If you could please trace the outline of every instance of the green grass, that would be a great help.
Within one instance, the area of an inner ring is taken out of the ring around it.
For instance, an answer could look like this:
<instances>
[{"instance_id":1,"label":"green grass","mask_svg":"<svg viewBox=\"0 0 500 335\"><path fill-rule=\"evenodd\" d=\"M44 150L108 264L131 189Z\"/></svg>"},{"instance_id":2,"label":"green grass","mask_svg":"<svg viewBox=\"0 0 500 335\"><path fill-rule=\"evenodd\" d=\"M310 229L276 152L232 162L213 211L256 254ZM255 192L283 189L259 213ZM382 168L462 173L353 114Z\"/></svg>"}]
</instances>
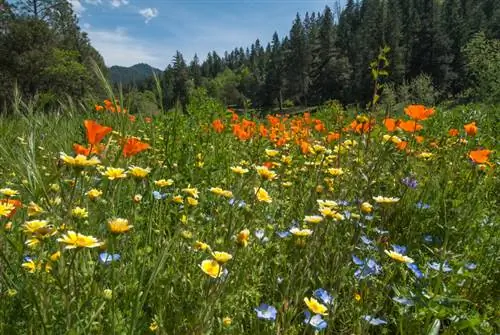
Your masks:
<instances>
[{"instance_id":1,"label":"green grass","mask_svg":"<svg viewBox=\"0 0 500 335\"><path fill-rule=\"evenodd\" d=\"M310 117L324 122L328 132L318 132L310 125L310 144L322 145L304 155L293 139L279 148L257 132L250 140L240 141L231 133L230 115L213 100L200 96L191 103L189 116L176 111L154 116L150 124L140 115L131 123L126 115L91 111L93 107L63 106L64 113L52 116L26 112L30 106L19 107L21 115L0 118L0 186L15 189L23 205L11 218L0 217L0 332L4 334L282 334L314 334L314 327L304 323L305 299L322 287L334 298L324 319L328 325L323 334L494 334L500 331L499 319L498 265L499 237L497 151L490 155L491 166L480 167L469 160L468 152L482 147L498 151L497 106L466 106L438 110L430 119L422 121L424 142L417 144L410 134L399 131L396 135L409 141L407 151L397 149L393 143L381 143L385 131L380 118L370 135L343 131L340 140L325 142L326 133L339 131L354 119L353 114L325 107ZM99 172L101 168L74 169L60 161L60 151L71 154L73 143L86 144L83 120L92 119L115 130L102 141L108 147L101 157L102 167L151 167L151 173L143 180L127 179L110 181ZM234 257L220 267L228 272L216 280L203 272L199 265L212 257L209 250L196 250L195 241L207 242L213 251L226 251ZM105 242L101 247L64 250L64 245L56 240L70 229ZM318 224L305 224L306 215L319 215L318 199L337 201L344 220L325 219ZM120 135L138 136L152 147L130 158L122 158ZM394 245L404 246L425 277L419 278L404 264L383 253ZM24 232L25 221L47 219L56 233L45 238ZM377 273L359 279L354 273L363 266L354 265L352 254L363 260L373 259L379 267ZM128 219L133 228L125 234L110 234L107 221L116 217ZM259 319L254 309L263 302L278 309L275 321ZM275 161L276 180L261 180L254 167ZM293 226L312 229L311 237L280 237L277 233L289 230ZM232 191L234 199L245 202L243 207L209 191L212 186ZM191 186L199 191L198 205L189 205L184 188ZM238 246L235 235L246 228L251 232L247 247ZM121 259L106 265L99 261L100 252L118 253ZM273 199L271 203L257 201L253 188L264 188ZM462 125L476 120L479 130L475 137L466 136ZM395 204L379 205L372 198L378 195L401 198ZM38 217L28 217L28 204L33 201L45 210ZM212 129L211 122L220 117L226 127L220 135ZM94 187L104 191L100 199L90 200L85 193ZM71 211L77 206L87 209L89 218L75 218ZM364 319L366 315L386 320L386 324L372 325ZM153 181L172 178L174 184L160 189ZM250 171L240 176L229 169L240 164ZM412 307L393 301L394 296L412 299ZM402 181L406 176L418 181L416 188L407 187ZM451 267L449 272L428 267L433 262ZM362 201L374 206L370 215L361 211ZM334 177L327 172L331 168L343 168L344 174ZM32 249L24 242L38 237L41 242ZM461 130L457 138L446 134L451 127ZM265 149L278 149L277 157L268 157ZM33 272L28 271L26 256L36 265ZM183 205L171 201L176 194L183 196ZM54 262L49 256L60 250L62 256ZM421 152L433 153L430 159L419 158ZM344 141L357 141L356 146L343 146ZM281 156L291 157L291 164L285 164ZM224 317L231 317L231 325L223 324ZM268 127L268 120L253 120ZM165 195L156 200L153 190ZM134 202L133 195L142 195L142 200ZM429 208L418 208L418 203L428 204Z\"/></svg>"}]
</instances>

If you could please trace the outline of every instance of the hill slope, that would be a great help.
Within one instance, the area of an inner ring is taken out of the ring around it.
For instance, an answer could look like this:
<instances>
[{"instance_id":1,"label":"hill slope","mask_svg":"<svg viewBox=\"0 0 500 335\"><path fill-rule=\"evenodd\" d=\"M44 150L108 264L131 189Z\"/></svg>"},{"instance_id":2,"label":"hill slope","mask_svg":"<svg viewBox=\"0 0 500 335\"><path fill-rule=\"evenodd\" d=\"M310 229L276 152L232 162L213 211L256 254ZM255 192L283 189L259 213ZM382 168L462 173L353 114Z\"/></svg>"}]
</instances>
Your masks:
<instances>
[{"instance_id":1,"label":"hill slope","mask_svg":"<svg viewBox=\"0 0 500 335\"><path fill-rule=\"evenodd\" d=\"M161 73L162 71L147 64L141 63L129 67L117 66L113 66L109 68L110 76L112 83L121 83L124 85L136 83L140 82L152 76L153 72Z\"/></svg>"}]
</instances>

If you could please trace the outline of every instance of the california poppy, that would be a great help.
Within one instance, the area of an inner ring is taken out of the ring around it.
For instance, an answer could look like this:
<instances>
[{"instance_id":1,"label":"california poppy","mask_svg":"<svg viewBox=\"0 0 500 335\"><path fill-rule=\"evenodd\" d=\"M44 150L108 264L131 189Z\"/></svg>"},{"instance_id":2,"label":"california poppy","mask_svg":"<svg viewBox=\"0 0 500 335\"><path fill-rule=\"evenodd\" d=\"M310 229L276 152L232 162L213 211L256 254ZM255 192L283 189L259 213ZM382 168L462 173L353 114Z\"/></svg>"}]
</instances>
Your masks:
<instances>
[{"instance_id":1,"label":"california poppy","mask_svg":"<svg viewBox=\"0 0 500 335\"><path fill-rule=\"evenodd\" d=\"M327 137L327 142L329 143L335 140L336 140L340 139L340 135L339 133L331 132L330 132Z\"/></svg>"},{"instance_id":2,"label":"california poppy","mask_svg":"<svg viewBox=\"0 0 500 335\"><path fill-rule=\"evenodd\" d=\"M383 120L384 125L389 132L392 132L396 130L399 121L396 120L391 118L387 118Z\"/></svg>"},{"instance_id":3,"label":"california poppy","mask_svg":"<svg viewBox=\"0 0 500 335\"><path fill-rule=\"evenodd\" d=\"M405 113L413 119L416 120L425 120L435 113L435 110L431 108L429 109L422 105L411 105L405 108Z\"/></svg>"},{"instance_id":4,"label":"california poppy","mask_svg":"<svg viewBox=\"0 0 500 335\"><path fill-rule=\"evenodd\" d=\"M95 105L95 110L98 111L103 111L104 109L104 107L100 105L95 104L97 105Z\"/></svg>"},{"instance_id":5,"label":"california poppy","mask_svg":"<svg viewBox=\"0 0 500 335\"><path fill-rule=\"evenodd\" d=\"M489 155L493 152L493 151L485 149L481 150L470 151L469 156L472 160L474 162L478 164L483 164L488 162Z\"/></svg>"},{"instance_id":6,"label":"california poppy","mask_svg":"<svg viewBox=\"0 0 500 335\"><path fill-rule=\"evenodd\" d=\"M225 128L223 122L219 119L217 119L212 122L212 126L216 133L222 133L224 129Z\"/></svg>"},{"instance_id":7,"label":"california poppy","mask_svg":"<svg viewBox=\"0 0 500 335\"><path fill-rule=\"evenodd\" d=\"M409 120L407 121L400 121L398 126L402 129L407 132L414 132L423 129L423 126L417 123L417 122L413 120Z\"/></svg>"},{"instance_id":8,"label":"california poppy","mask_svg":"<svg viewBox=\"0 0 500 335\"><path fill-rule=\"evenodd\" d=\"M85 120L84 123L86 130L88 144L95 145L101 142L101 141L106 135L112 131L112 128L99 125L98 123L92 120Z\"/></svg>"},{"instance_id":9,"label":"california poppy","mask_svg":"<svg viewBox=\"0 0 500 335\"><path fill-rule=\"evenodd\" d=\"M408 144L408 142L406 141L402 141L398 143L397 142L396 146L399 150L403 150L406 149L406 148Z\"/></svg>"},{"instance_id":10,"label":"california poppy","mask_svg":"<svg viewBox=\"0 0 500 335\"><path fill-rule=\"evenodd\" d=\"M88 156L91 154L98 153L101 151L101 145L98 144L96 145L91 146L91 148L88 148L82 145L75 143L73 146L73 150L77 155L81 155Z\"/></svg>"},{"instance_id":11,"label":"california poppy","mask_svg":"<svg viewBox=\"0 0 500 335\"><path fill-rule=\"evenodd\" d=\"M464 125L464 129L467 134L467 135L471 136L475 136L477 133L478 129L475 122L471 122L471 123Z\"/></svg>"},{"instance_id":12,"label":"california poppy","mask_svg":"<svg viewBox=\"0 0 500 335\"><path fill-rule=\"evenodd\" d=\"M451 136L458 136L459 134L459 133L458 129L452 128L454 129L450 129L448 132L448 135Z\"/></svg>"},{"instance_id":13,"label":"california poppy","mask_svg":"<svg viewBox=\"0 0 500 335\"><path fill-rule=\"evenodd\" d=\"M148 143L142 142L136 138L132 137L127 139L125 143L123 148L122 153L124 157L130 157L150 148L150 146Z\"/></svg>"}]
</instances>

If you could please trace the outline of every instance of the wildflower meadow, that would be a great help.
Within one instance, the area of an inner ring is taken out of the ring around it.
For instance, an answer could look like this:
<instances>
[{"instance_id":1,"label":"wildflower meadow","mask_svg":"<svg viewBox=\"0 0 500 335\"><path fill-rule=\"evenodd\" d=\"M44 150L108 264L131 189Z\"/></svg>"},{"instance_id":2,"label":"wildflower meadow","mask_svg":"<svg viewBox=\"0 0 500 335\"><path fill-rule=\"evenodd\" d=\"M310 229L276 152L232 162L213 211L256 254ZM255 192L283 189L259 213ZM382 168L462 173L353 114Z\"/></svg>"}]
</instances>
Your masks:
<instances>
[{"instance_id":1,"label":"wildflower meadow","mask_svg":"<svg viewBox=\"0 0 500 335\"><path fill-rule=\"evenodd\" d=\"M0 118L0 334L496 334L500 332L498 202L498 108L487 106L444 107L409 105L391 116L383 111L345 110L331 103L318 108L315 113L254 115L234 112L206 96L192 97L185 114L180 109L147 114L129 114L125 103L119 98L79 105L66 103L63 113L36 114L31 105L18 102L16 114Z\"/></svg>"}]
</instances>

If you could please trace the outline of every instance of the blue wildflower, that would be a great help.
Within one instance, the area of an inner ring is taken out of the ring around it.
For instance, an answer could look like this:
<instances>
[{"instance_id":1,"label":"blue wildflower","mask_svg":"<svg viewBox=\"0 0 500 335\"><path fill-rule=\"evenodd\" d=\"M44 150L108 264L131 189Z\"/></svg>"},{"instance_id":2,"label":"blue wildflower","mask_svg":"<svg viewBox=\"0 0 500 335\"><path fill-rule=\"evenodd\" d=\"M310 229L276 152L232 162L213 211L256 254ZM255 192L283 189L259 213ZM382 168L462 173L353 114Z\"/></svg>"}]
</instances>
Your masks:
<instances>
[{"instance_id":1,"label":"blue wildflower","mask_svg":"<svg viewBox=\"0 0 500 335\"><path fill-rule=\"evenodd\" d=\"M402 179L401 182L408 187L413 189L417 188L418 184L417 180L416 179L409 176Z\"/></svg>"},{"instance_id":2,"label":"blue wildflower","mask_svg":"<svg viewBox=\"0 0 500 335\"><path fill-rule=\"evenodd\" d=\"M158 192L160 191L153 191L152 194L154 198L154 199L158 200L162 200L166 198L167 196L167 194L163 193Z\"/></svg>"},{"instance_id":3,"label":"blue wildflower","mask_svg":"<svg viewBox=\"0 0 500 335\"><path fill-rule=\"evenodd\" d=\"M305 311L304 314L305 314L305 318L304 323L311 325L314 329L319 331L325 329L327 326L327 322L323 319L321 315L317 314L311 317L311 313L309 311Z\"/></svg>"},{"instance_id":4,"label":"blue wildflower","mask_svg":"<svg viewBox=\"0 0 500 335\"><path fill-rule=\"evenodd\" d=\"M370 324L375 326L380 325L387 324L387 322L385 320L378 318L373 317L375 316L365 315L361 317Z\"/></svg>"},{"instance_id":5,"label":"blue wildflower","mask_svg":"<svg viewBox=\"0 0 500 335\"><path fill-rule=\"evenodd\" d=\"M246 206L246 202L242 200L237 200L233 198L229 200L228 203L233 206L237 206L238 208L242 208Z\"/></svg>"},{"instance_id":6,"label":"blue wildflower","mask_svg":"<svg viewBox=\"0 0 500 335\"><path fill-rule=\"evenodd\" d=\"M364 265L364 262L356 256L354 255L352 255L352 259L355 264L358 265Z\"/></svg>"},{"instance_id":7,"label":"blue wildflower","mask_svg":"<svg viewBox=\"0 0 500 335\"><path fill-rule=\"evenodd\" d=\"M452 270L452 269L448 264L446 261L445 262L441 264L442 263L434 262L428 263L428 266L432 269L436 271L449 272L453 271Z\"/></svg>"},{"instance_id":8,"label":"blue wildflower","mask_svg":"<svg viewBox=\"0 0 500 335\"><path fill-rule=\"evenodd\" d=\"M430 207L430 205L422 202L420 200L416 205L417 208L420 209L429 209Z\"/></svg>"},{"instance_id":9,"label":"blue wildflower","mask_svg":"<svg viewBox=\"0 0 500 335\"><path fill-rule=\"evenodd\" d=\"M477 267L478 266L474 263L470 262L471 263L466 263L465 266L466 269L471 270L475 270Z\"/></svg>"},{"instance_id":10,"label":"blue wildflower","mask_svg":"<svg viewBox=\"0 0 500 335\"><path fill-rule=\"evenodd\" d=\"M367 259L365 262L361 261L361 263L363 264L356 264L359 265L359 270L355 271L354 276L359 279L363 279L371 275L378 275L381 271L382 267L376 263L373 259ZM358 258L357 261L360 261ZM353 256L353 260L354 262L354 258Z\"/></svg>"},{"instance_id":11,"label":"blue wildflower","mask_svg":"<svg viewBox=\"0 0 500 335\"><path fill-rule=\"evenodd\" d=\"M99 254L99 260L102 264L107 265L113 262L113 261L117 261L120 260L121 256L118 254L110 254L106 252L104 252Z\"/></svg>"},{"instance_id":12,"label":"blue wildflower","mask_svg":"<svg viewBox=\"0 0 500 335\"><path fill-rule=\"evenodd\" d=\"M403 255L405 255L407 251L407 248L404 246L397 245L393 244L394 245L391 245L394 251Z\"/></svg>"},{"instance_id":13,"label":"blue wildflower","mask_svg":"<svg viewBox=\"0 0 500 335\"><path fill-rule=\"evenodd\" d=\"M264 243L268 241L269 240L266 236L265 238L265 231L263 229L259 229L254 232L255 236Z\"/></svg>"},{"instance_id":14,"label":"blue wildflower","mask_svg":"<svg viewBox=\"0 0 500 335\"><path fill-rule=\"evenodd\" d=\"M274 321L276 318L277 312L276 308L267 304L262 303L258 306L260 307L254 308L254 309L257 314L257 317L260 319L269 320Z\"/></svg>"},{"instance_id":15,"label":"blue wildflower","mask_svg":"<svg viewBox=\"0 0 500 335\"><path fill-rule=\"evenodd\" d=\"M323 303L327 304L328 305L332 303L333 302L333 298L327 291L322 288L319 288L313 292L313 295L317 298L323 301Z\"/></svg>"},{"instance_id":16,"label":"blue wildflower","mask_svg":"<svg viewBox=\"0 0 500 335\"><path fill-rule=\"evenodd\" d=\"M394 297L392 298L394 301L406 306L414 306L414 304L413 300L410 299L405 297Z\"/></svg>"},{"instance_id":17,"label":"blue wildflower","mask_svg":"<svg viewBox=\"0 0 500 335\"><path fill-rule=\"evenodd\" d=\"M292 234L288 231L279 231L275 233L281 238L285 238L291 235Z\"/></svg>"},{"instance_id":18,"label":"blue wildflower","mask_svg":"<svg viewBox=\"0 0 500 335\"><path fill-rule=\"evenodd\" d=\"M374 216L372 215L366 215L364 216L365 220L372 221L374 218Z\"/></svg>"},{"instance_id":19,"label":"blue wildflower","mask_svg":"<svg viewBox=\"0 0 500 335\"><path fill-rule=\"evenodd\" d=\"M416 277L416 278L420 279L424 277L424 274L421 272L416 263L406 263L406 266L413 272Z\"/></svg>"}]
</instances>

